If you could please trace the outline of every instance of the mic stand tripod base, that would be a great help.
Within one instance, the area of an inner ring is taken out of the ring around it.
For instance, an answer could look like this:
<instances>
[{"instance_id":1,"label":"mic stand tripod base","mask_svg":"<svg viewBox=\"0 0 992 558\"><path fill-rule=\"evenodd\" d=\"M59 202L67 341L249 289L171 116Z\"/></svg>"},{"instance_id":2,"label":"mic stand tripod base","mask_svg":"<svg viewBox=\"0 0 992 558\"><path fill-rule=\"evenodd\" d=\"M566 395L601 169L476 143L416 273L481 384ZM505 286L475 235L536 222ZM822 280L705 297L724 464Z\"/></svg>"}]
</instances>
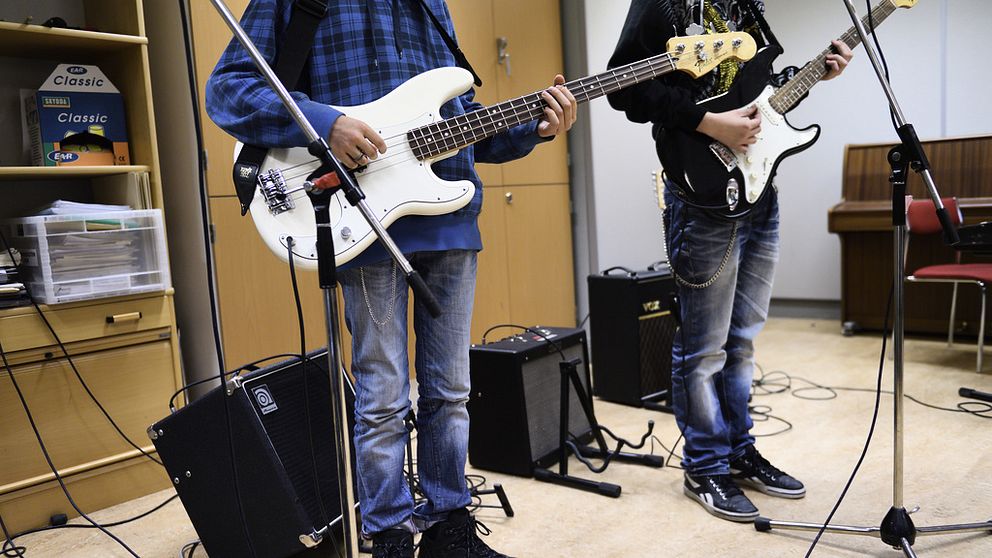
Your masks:
<instances>
[{"instance_id":1,"label":"mic stand tripod base","mask_svg":"<svg viewBox=\"0 0 992 558\"><path fill-rule=\"evenodd\" d=\"M992 532L992 520L986 522L925 527L915 527L905 508L891 508L879 527L865 527L845 525L829 524L824 528L823 524L774 520L759 516L754 523L755 529L760 532L767 532L773 529L808 531L818 531L822 528L827 533L876 537L896 549L901 549L907 557L916 557L912 547L917 536L975 532Z\"/></svg>"}]
</instances>

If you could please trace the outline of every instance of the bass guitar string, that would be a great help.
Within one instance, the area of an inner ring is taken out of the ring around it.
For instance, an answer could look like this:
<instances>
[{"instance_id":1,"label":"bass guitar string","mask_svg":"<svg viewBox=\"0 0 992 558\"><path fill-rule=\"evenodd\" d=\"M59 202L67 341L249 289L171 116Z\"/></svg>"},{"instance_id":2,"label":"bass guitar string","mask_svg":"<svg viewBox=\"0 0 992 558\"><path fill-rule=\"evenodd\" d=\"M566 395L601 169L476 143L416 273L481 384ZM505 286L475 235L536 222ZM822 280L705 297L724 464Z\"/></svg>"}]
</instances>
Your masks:
<instances>
[{"instance_id":1,"label":"bass guitar string","mask_svg":"<svg viewBox=\"0 0 992 558\"><path fill-rule=\"evenodd\" d=\"M471 128L457 132L454 136L459 139L451 148L439 153L442 154L469 145L493 134L484 135L479 138L473 137L479 132L486 134L486 126L496 125L492 114L488 114L492 109L507 105L510 106L499 111L501 115L507 108L515 110L526 107L536 101L531 98L543 102L538 91L503 103L426 125L409 131L384 138L387 143L387 151L390 146L389 141L399 138L404 140L392 144L393 147L409 142L406 138L411 132L433 126L440 130L440 125L449 122L449 133L451 120L476 118ZM621 72L619 68L611 72L617 90L641 81L649 75L655 76L665 74L676 69L677 58L667 53L658 57L639 62L626 67L626 72ZM530 113L535 112L533 108L513 113L507 118L515 118L516 122L510 127L536 119ZM581 79L564 84L570 88L576 88L588 96L589 85ZM282 169L283 173L303 166L320 162L316 158ZM607 87L614 87L613 83L603 84L603 75L595 77L596 87L605 92ZM373 160L369 164L383 161L394 155L386 155ZM622 73L632 74L632 77L621 80L615 76ZM544 104L537 112L539 117L543 113ZM474 141L466 142L470 133ZM665 64L660 68L654 67L660 62ZM497 133L500 128L494 128L492 132ZM483 118L488 118L489 122L483 122ZM515 107L515 103L520 103L520 107ZM446 140L456 139L450 136Z\"/></svg>"}]
</instances>

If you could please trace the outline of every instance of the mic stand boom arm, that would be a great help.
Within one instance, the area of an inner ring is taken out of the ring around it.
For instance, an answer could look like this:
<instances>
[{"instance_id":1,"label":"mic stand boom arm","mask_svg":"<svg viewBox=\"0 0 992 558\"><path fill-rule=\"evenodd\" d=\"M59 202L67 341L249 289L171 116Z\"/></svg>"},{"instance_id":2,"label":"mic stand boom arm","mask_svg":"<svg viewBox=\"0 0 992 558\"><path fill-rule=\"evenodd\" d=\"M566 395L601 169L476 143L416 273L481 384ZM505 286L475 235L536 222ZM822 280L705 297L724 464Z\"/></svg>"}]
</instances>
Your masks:
<instances>
[{"instance_id":1,"label":"mic stand boom arm","mask_svg":"<svg viewBox=\"0 0 992 558\"><path fill-rule=\"evenodd\" d=\"M337 284L332 232L328 207L331 196L328 190L312 190L308 192L316 212L318 273L319 286L324 292L324 305L327 328L328 355L331 391L331 403L334 425L341 516L346 556L352 558L358 555L354 486L351 467L351 447L347 433L348 420L345 399L344 372L340 365L340 337L336 289ZM420 276L412 267L363 199L364 195L353 176L333 156L327 143L306 118L290 94L249 38L222 0L210 0L235 37L246 51L263 77L278 96L309 141L308 152L322 162L322 169L329 169L338 177L347 201L361 213L404 275L419 301L424 304L432 316L438 317L442 310Z\"/></svg>"}]
</instances>

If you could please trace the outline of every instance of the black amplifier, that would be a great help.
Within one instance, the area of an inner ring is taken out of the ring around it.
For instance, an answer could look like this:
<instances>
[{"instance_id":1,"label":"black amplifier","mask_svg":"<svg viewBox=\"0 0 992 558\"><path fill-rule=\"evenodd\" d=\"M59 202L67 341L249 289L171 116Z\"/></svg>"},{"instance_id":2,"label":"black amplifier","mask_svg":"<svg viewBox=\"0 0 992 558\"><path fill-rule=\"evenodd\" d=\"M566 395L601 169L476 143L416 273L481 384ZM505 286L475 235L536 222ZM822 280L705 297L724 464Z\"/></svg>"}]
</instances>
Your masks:
<instances>
[{"instance_id":1,"label":"black amplifier","mask_svg":"<svg viewBox=\"0 0 992 558\"><path fill-rule=\"evenodd\" d=\"M558 462L561 385L560 361L579 358L581 362L577 369L581 383L590 397L589 387L588 354L585 331L581 329L534 326L531 330L496 342L472 346L470 353L472 387L468 407L470 419L469 460L473 467L523 476L532 476L535 466L546 468ZM591 439L591 429L575 390L570 388L569 413L569 433L584 443Z\"/></svg>"},{"instance_id":2,"label":"black amplifier","mask_svg":"<svg viewBox=\"0 0 992 558\"><path fill-rule=\"evenodd\" d=\"M328 526L337 523L341 514L328 368L326 350L311 352L305 362L294 358L246 373L213 390L150 427L148 431L205 550L213 558L239 558L254 556L270 558L301 557L327 554L315 547L324 537L333 536ZM354 393L349 383L345 388L349 417L353 417Z\"/></svg>"},{"instance_id":3,"label":"black amplifier","mask_svg":"<svg viewBox=\"0 0 992 558\"><path fill-rule=\"evenodd\" d=\"M615 267L588 277L588 289L594 394L605 400L631 405L658 408L657 401L664 400L670 403L672 345L677 326L673 305L676 287L673 275L667 265L658 265L643 271L632 271L625 268Z\"/></svg>"}]
</instances>

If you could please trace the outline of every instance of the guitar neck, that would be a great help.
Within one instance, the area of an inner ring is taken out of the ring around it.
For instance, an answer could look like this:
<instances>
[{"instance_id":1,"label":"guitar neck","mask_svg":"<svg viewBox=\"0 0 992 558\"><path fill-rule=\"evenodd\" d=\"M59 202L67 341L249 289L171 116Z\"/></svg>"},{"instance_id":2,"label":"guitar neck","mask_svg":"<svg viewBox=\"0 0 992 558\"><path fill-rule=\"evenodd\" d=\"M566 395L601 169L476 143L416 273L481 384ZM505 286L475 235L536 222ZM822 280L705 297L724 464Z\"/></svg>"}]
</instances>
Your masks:
<instances>
[{"instance_id":1,"label":"guitar neck","mask_svg":"<svg viewBox=\"0 0 992 558\"><path fill-rule=\"evenodd\" d=\"M827 56L835 52L829 47L812 60L790 80L780 88L769 98L771 107L781 114L788 112L802 99L815 84L819 83L827 73L826 60ZM865 16L861 20L866 29L870 29L871 23L876 27L896 10L896 5L890 0L884 0L873 8L870 14ZM838 39L854 50L861 43L860 36L856 29L853 25Z\"/></svg>"},{"instance_id":2,"label":"guitar neck","mask_svg":"<svg viewBox=\"0 0 992 558\"><path fill-rule=\"evenodd\" d=\"M544 117L545 102L541 96L542 90L501 103L411 130L406 134L417 158L423 160L462 148L492 136L512 127ZM676 70L677 59L670 54L664 53L629 65L618 67L602 73L566 83L579 104Z\"/></svg>"}]
</instances>

